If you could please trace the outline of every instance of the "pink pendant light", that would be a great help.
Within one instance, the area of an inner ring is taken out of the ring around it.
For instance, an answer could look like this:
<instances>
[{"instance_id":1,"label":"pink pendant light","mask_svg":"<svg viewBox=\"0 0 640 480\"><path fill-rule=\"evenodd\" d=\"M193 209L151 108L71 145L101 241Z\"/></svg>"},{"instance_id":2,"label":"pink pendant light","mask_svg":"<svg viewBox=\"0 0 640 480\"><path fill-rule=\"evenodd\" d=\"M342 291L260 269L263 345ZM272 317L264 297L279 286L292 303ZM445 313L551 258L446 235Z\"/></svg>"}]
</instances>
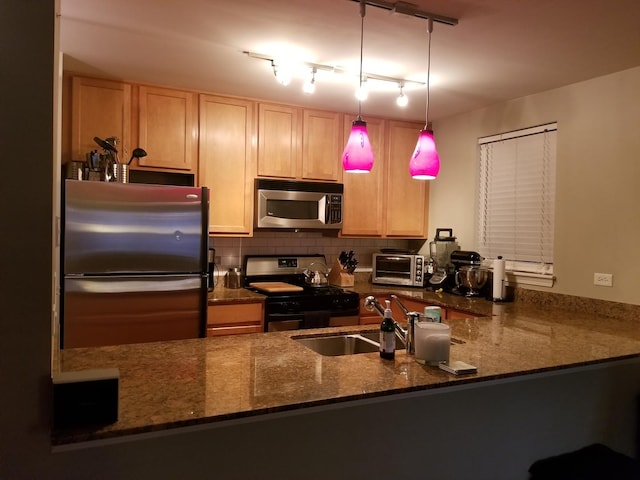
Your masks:
<instances>
[{"instance_id":1,"label":"pink pendant light","mask_svg":"<svg viewBox=\"0 0 640 480\"><path fill-rule=\"evenodd\" d=\"M433 132L428 121L429 105L429 86L430 64L431 35L433 28L433 21L430 17L428 20L428 55L426 105L426 115L425 128L420 132L417 144L409 163L409 170L412 178L419 180L431 180L436 178L439 172L440 166L439 156L436 149Z\"/></svg>"},{"instance_id":2,"label":"pink pendant light","mask_svg":"<svg viewBox=\"0 0 640 480\"><path fill-rule=\"evenodd\" d=\"M353 122L350 135L343 153L342 160L344 170L353 173L367 173L371 171L373 164L373 151L369 140L365 121L359 120Z\"/></svg>"},{"instance_id":3,"label":"pink pendant light","mask_svg":"<svg viewBox=\"0 0 640 480\"><path fill-rule=\"evenodd\" d=\"M440 162L436 147L432 129L426 128L420 131L417 144L409 164L409 168L412 178L420 180L431 180L436 178L439 172L440 166Z\"/></svg>"},{"instance_id":4,"label":"pink pendant light","mask_svg":"<svg viewBox=\"0 0 640 480\"><path fill-rule=\"evenodd\" d=\"M342 160L344 171L352 173L366 173L370 172L373 166L374 160L372 148L369 139L365 121L361 119L361 101L359 98L358 103L358 118L353 122L350 135L342 155ZM361 29L360 62L360 71L359 86L362 90L363 34L365 10L365 0L360 0Z\"/></svg>"}]
</instances>

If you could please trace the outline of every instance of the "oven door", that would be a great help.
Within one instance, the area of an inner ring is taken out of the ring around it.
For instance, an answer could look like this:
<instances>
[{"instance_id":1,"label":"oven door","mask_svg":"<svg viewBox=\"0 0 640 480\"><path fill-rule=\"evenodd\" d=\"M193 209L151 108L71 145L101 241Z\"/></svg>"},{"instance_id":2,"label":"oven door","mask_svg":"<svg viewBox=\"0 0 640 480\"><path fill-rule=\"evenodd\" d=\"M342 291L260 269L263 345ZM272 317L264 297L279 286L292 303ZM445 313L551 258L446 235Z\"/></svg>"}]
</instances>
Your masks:
<instances>
[{"instance_id":1,"label":"oven door","mask_svg":"<svg viewBox=\"0 0 640 480\"><path fill-rule=\"evenodd\" d=\"M359 325L359 316L356 314L350 314L342 315L338 313L334 313L324 310L317 310L308 312L294 313L274 313L265 315L265 332L296 330L308 328L316 328Z\"/></svg>"}]
</instances>

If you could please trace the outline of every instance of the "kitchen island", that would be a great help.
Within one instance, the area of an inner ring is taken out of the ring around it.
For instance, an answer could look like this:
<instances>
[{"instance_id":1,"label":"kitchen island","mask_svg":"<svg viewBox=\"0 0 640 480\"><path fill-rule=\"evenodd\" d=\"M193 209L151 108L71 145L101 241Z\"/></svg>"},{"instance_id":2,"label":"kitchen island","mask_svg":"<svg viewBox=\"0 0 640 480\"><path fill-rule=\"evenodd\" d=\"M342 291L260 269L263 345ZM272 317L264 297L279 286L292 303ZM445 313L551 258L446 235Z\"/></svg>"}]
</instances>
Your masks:
<instances>
[{"instance_id":1,"label":"kitchen island","mask_svg":"<svg viewBox=\"0 0 640 480\"><path fill-rule=\"evenodd\" d=\"M392 289L399 297L418 299L442 306L470 312L469 317L448 320L457 343L451 345L451 359L464 361L478 367L477 374L455 376L433 367L421 365L403 350L398 350L394 361L383 361L376 352L333 357L323 356L295 341L295 337L372 330L372 326L346 327L226 336L211 338L93 348L66 349L60 352L60 370L64 372L100 368L118 368L120 373L119 420L111 425L53 431L53 446L119 439L142 434L167 433L186 428L222 425L231 421L246 421L267 415L324 407L332 408L352 402L377 400L400 395L416 395L455 388L476 386L534 375L572 370L613 362L634 361L640 357L640 329L636 320L608 318L516 302L501 304L420 290ZM382 293L390 288L367 285L355 288L362 293Z\"/></svg>"}]
</instances>

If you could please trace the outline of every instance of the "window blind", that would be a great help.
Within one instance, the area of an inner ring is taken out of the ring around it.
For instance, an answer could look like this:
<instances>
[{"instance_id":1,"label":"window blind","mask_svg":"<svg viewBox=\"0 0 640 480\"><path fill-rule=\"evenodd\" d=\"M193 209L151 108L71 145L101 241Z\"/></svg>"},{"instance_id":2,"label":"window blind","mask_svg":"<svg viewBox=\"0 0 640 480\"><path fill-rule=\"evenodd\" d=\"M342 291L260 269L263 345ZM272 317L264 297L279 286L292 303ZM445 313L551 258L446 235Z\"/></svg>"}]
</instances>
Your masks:
<instances>
[{"instance_id":1,"label":"window blind","mask_svg":"<svg viewBox=\"0 0 640 480\"><path fill-rule=\"evenodd\" d=\"M479 253L489 259L503 256L511 270L552 275L555 192L557 123L556 123L479 139L479 170L477 225L477 242Z\"/></svg>"}]
</instances>

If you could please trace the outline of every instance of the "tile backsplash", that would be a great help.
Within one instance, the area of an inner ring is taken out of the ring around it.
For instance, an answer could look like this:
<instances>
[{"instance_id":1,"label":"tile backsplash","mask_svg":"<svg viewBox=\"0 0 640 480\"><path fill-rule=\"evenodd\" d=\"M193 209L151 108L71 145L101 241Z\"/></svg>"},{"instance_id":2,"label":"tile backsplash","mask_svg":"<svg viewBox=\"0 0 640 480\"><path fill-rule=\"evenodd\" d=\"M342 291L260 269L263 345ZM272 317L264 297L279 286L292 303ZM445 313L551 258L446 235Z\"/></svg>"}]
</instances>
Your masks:
<instances>
[{"instance_id":1,"label":"tile backsplash","mask_svg":"<svg viewBox=\"0 0 640 480\"><path fill-rule=\"evenodd\" d=\"M229 268L240 266L245 255L262 255L281 254L285 255L318 254L324 254L329 266L335 261L341 251L353 250L358 262L358 270L366 270L371 268L372 254L383 248L409 248L409 241L400 239L348 239L322 235L322 232L255 232L252 238L236 238L210 237L210 248L215 248L215 255L220 259L217 263L218 274L223 274Z\"/></svg>"}]
</instances>

